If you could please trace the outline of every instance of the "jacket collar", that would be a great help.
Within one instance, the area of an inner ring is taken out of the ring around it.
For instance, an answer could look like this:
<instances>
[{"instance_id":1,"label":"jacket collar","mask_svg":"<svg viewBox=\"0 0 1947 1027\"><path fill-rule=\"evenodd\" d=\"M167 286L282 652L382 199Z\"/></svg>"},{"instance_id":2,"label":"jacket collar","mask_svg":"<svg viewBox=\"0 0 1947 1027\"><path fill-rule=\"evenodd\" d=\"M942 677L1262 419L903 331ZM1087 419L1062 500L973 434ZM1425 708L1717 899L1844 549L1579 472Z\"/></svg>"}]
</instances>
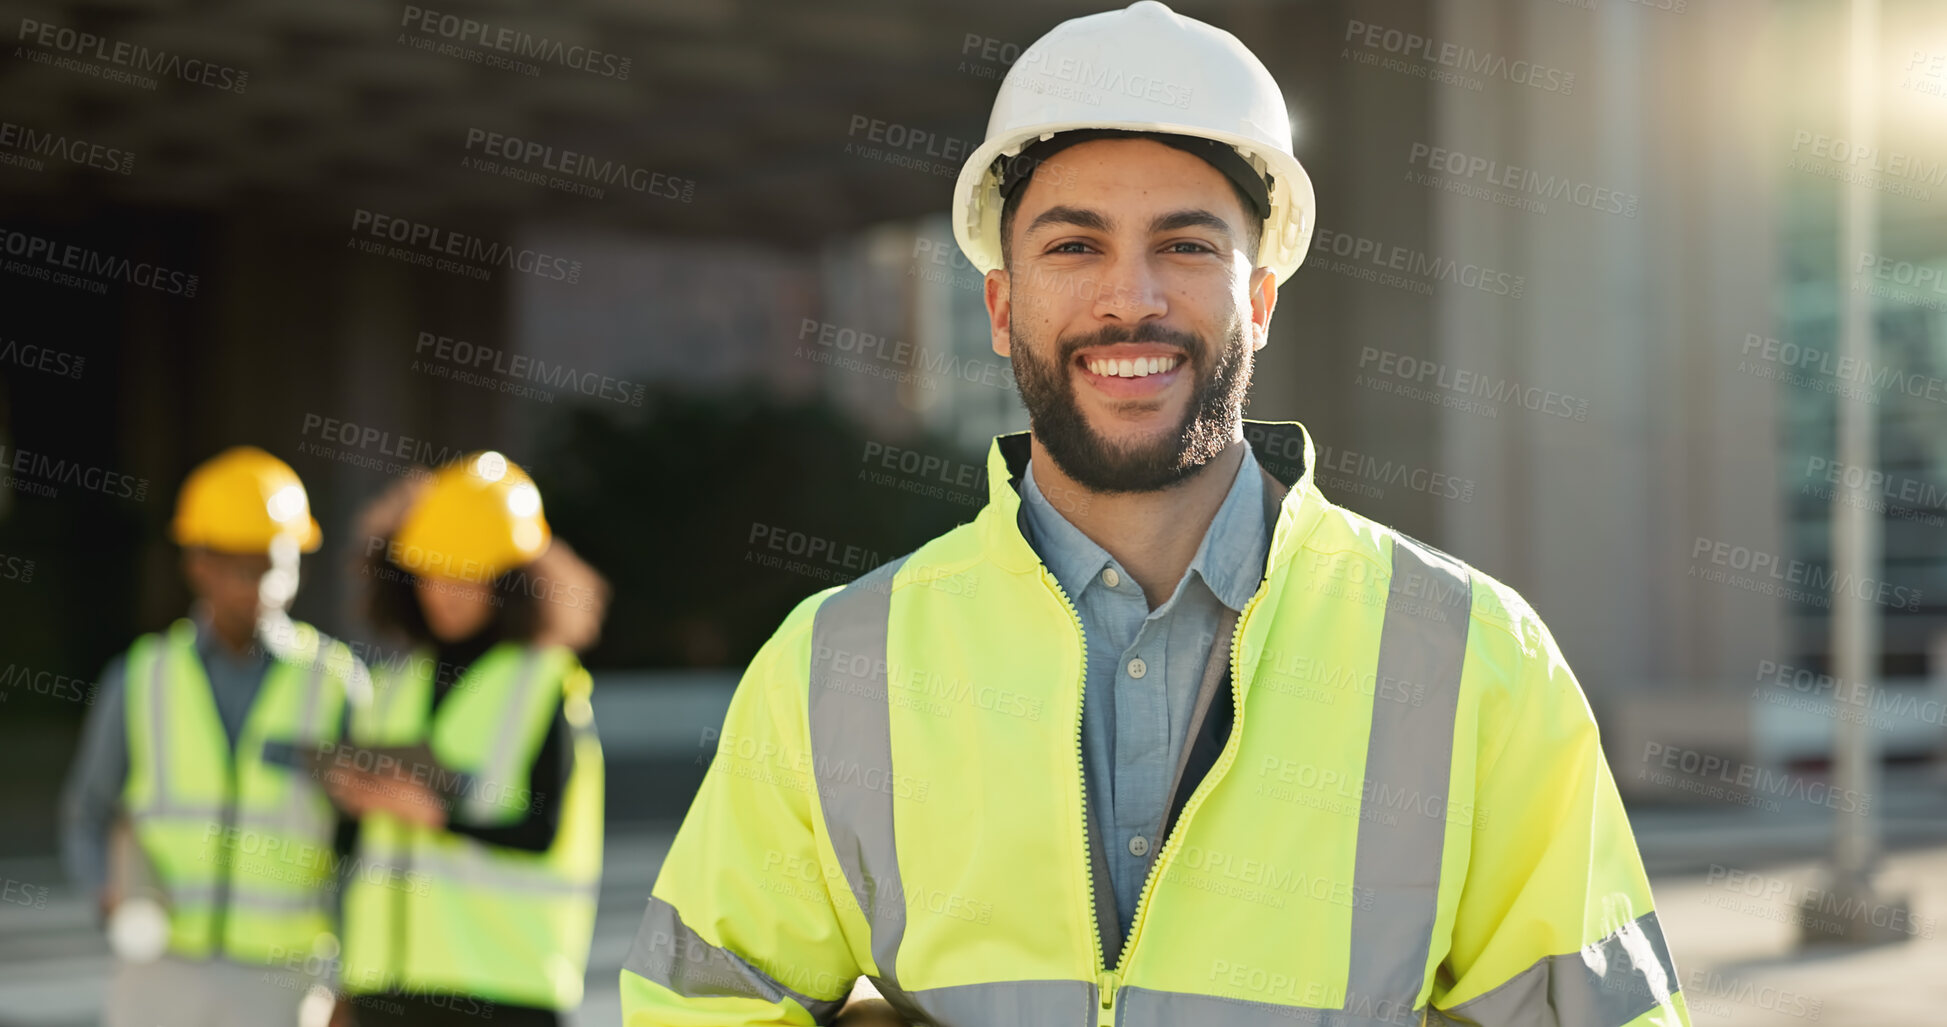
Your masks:
<instances>
[{"instance_id":1,"label":"jacket collar","mask_svg":"<svg viewBox=\"0 0 1947 1027\"><path fill-rule=\"evenodd\" d=\"M1307 430L1298 422L1255 421L1243 420L1243 432L1263 473L1285 490L1275 517L1266 569L1275 568L1305 541L1328 505L1313 485L1315 448ZM987 554L1003 569L1027 574L1040 566L1040 558L1026 539L1020 490L1032 450L1028 430L995 436L989 450L986 468L990 500L975 520ZM1278 491L1267 487L1267 497Z\"/></svg>"}]
</instances>

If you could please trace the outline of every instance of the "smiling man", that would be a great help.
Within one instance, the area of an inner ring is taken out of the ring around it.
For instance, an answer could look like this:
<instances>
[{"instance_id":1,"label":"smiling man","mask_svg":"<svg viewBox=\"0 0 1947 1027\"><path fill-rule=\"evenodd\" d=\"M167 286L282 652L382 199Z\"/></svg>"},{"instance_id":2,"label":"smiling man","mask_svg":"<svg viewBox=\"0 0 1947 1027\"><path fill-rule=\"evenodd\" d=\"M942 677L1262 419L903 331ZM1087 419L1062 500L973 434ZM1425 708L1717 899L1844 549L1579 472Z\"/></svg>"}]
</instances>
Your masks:
<instances>
[{"instance_id":1,"label":"smiling man","mask_svg":"<svg viewBox=\"0 0 1947 1027\"><path fill-rule=\"evenodd\" d=\"M993 349L1011 359L1032 430L996 438L988 459L990 501L976 520L795 609L753 660L732 701L707 778L664 863L621 979L627 1024L810 1024L867 1015L844 1000L863 975L908 1022L966 1025L1393 1024L1679 1025L1689 1020L1632 836L1580 688L1545 625L1515 592L1448 555L1327 501L1312 482L1312 440L1300 425L1242 419L1256 351L1266 344L1278 287L1303 261L1315 209L1277 84L1236 37L1147 1L1061 24L1017 60L954 193L955 235L985 279Z\"/></svg>"}]
</instances>

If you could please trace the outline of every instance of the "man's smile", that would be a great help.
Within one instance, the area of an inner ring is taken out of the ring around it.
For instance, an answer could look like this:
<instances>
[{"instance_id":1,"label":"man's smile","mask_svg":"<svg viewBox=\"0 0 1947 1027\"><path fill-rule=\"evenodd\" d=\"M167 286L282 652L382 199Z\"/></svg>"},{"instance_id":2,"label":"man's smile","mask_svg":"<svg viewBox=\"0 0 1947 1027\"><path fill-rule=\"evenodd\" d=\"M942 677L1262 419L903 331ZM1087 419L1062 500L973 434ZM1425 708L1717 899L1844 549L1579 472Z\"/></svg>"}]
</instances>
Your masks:
<instances>
[{"instance_id":1,"label":"man's smile","mask_svg":"<svg viewBox=\"0 0 1947 1027\"><path fill-rule=\"evenodd\" d=\"M1116 343L1106 345L1086 347L1077 352L1071 363L1073 370L1093 388L1105 395L1117 398L1139 398L1159 395L1181 378L1188 362L1185 353L1179 348L1161 343Z\"/></svg>"}]
</instances>

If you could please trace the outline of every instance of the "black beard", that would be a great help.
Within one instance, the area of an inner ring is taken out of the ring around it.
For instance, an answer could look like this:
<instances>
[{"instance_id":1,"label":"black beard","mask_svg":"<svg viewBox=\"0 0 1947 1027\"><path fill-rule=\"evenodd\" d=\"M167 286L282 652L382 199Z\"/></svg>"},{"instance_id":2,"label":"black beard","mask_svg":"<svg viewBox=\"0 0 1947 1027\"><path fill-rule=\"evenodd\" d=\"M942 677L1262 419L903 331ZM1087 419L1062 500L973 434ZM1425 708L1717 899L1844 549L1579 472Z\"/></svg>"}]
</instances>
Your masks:
<instances>
[{"instance_id":1,"label":"black beard","mask_svg":"<svg viewBox=\"0 0 1947 1027\"><path fill-rule=\"evenodd\" d=\"M1021 397L1029 413L1032 434L1064 473L1084 488L1102 494L1153 492L1173 486L1208 464L1231 443L1240 426L1250 380L1250 364L1241 317L1229 323L1221 350L1208 347L1196 334L1155 326L1109 325L1093 333L1059 340L1055 362L1042 361L1010 321L1012 366ZM1178 430L1150 441L1131 444L1114 443L1102 437L1088 423L1076 400L1070 366L1080 349L1118 342L1161 342L1183 348L1195 386L1191 400Z\"/></svg>"}]
</instances>

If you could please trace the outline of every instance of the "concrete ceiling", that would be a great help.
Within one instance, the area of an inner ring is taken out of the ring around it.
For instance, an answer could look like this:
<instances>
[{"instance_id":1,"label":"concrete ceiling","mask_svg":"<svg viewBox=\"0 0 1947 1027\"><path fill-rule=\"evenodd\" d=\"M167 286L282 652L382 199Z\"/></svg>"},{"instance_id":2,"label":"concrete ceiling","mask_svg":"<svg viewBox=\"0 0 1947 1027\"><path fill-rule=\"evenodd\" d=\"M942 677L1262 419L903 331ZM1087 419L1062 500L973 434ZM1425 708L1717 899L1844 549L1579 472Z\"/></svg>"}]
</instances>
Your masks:
<instances>
[{"instance_id":1,"label":"concrete ceiling","mask_svg":"<svg viewBox=\"0 0 1947 1027\"><path fill-rule=\"evenodd\" d=\"M56 139L70 156L91 143L133 155L126 174L42 156L43 170L0 165L0 193L11 210L83 214L106 205L282 212L337 218L355 206L458 225L535 220L804 243L877 221L945 207L952 178L848 154L854 118L876 119L976 144L1005 64L993 55L1008 44L1022 48L1061 19L1108 5L1069 2L881 0L828 3L770 0L554 0L548 3L366 0L31 0L8 5L6 49L0 52L0 119ZM487 133L591 159L567 189L523 181L464 163L472 157L547 175L544 155L521 163L485 152ZM1227 12L1264 12L1265 2L1193 3L1178 8L1223 25ZM611 56L600 62L627 77L569 67L588 50ZM638 187L598 179L605 161L620 166ZM526 62L539 74L482 63L498 55ZM155 87L99 75L119 71L147 75ZM482 37L536 50L536 57L485 44ZM198 72L215 76L216 86L186 80ZM454 38L467 19L485 27ZM602 188L600 199L571 190Z\"/></svg>"}]
</instances>

